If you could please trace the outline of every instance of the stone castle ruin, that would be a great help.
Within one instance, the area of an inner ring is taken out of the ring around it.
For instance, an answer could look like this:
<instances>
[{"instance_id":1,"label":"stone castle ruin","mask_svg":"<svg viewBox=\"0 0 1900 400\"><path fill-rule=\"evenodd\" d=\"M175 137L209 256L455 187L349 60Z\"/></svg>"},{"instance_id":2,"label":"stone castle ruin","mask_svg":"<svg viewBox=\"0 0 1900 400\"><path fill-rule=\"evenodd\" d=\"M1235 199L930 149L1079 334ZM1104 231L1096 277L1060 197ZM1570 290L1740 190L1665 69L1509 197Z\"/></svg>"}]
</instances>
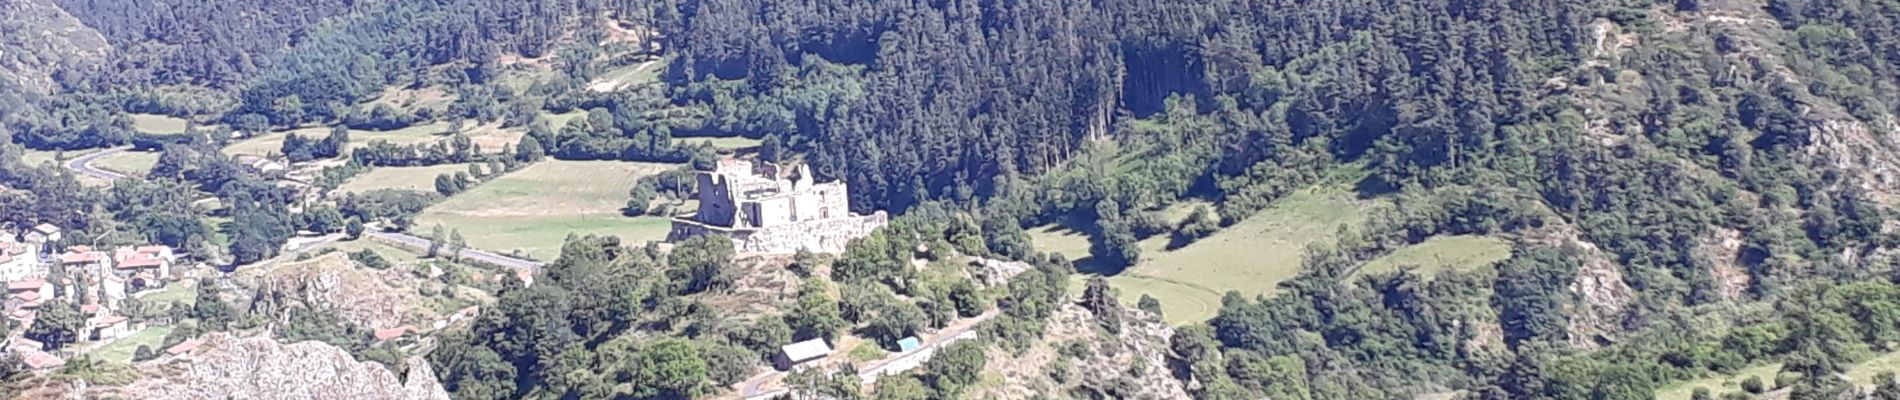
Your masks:
<instances>
[{"instance_id":1,"label":"stone castle ruin","mask_svg":"<svg viewBox=\"0 0 1900 400\"><path fill-rule=\"evenodd\" d=\"M808 167L803 165L788 169L769 163L754 164L746 160L727 159L719 162L713 171L700 171L696 177L700 203L697 213L691 218L674 218L668 240L675 242L699 235L719 235L733 240L736 251L750 253L788 254L802 250L821 253L842 253L849 240L865 236L888 222L888 215L881 210L869 215L854 215L849 210L847 184L842 181L816 183Z\"/></svg>"}]
</instances>

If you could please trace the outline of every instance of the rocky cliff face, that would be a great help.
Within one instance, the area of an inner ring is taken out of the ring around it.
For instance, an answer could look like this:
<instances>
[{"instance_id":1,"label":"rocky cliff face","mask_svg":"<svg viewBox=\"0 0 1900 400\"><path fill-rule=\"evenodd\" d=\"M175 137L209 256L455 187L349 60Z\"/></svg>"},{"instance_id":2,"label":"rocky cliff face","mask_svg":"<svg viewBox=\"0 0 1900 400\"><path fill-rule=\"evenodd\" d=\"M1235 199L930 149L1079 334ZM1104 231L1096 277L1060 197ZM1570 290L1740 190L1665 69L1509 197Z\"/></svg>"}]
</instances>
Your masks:
<instances>
[{"instance_id":1,"label":"rocky cliff face","mask_svg":"<svg viewBox=\"0 0 1900 400\"><path fill-rule=\"evenodd\" d=\"M400 379L386 367L372 362L358 362L342 349L315 341L284 345L267 338L235 338L214 334L195 352L141 367L142 379L123 387L91 389L79 397L91 398L113 393L132 398L156 400L184 399L283 399L287 400L346 399L449 399L427 363L413 357L407 363L407 378Z\"/></svg>"}]
</instances>

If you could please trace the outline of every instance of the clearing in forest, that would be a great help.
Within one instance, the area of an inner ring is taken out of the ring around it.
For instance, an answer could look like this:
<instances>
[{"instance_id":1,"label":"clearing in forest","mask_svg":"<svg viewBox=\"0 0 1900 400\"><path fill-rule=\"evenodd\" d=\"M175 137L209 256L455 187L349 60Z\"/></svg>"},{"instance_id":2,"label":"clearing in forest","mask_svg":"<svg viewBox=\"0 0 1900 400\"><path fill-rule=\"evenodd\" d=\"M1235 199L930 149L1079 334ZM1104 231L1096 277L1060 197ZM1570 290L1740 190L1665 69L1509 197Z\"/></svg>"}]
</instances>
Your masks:
<instances>
[{"instance_id":1,"label":"clearing in forest","mask_svg":"<svg viewBox=\"0 0 1900 400\"><path fill-rule=\"evenodd\" d=\"M539 260L554 260L568 233L619 236L624 243L634 244L652 240L663 240L670 229L670 220L663 217L626 217L620 213L629 198L628 192L638 178L678 167L670 164L599 161L573 161L551 160L538 163L483 184L438 203L425 210L411 229L413 234L427 235L436 224L460 231L470 247L501 253L519 250Z\"/></svg>"},{"instance_id":2,"label":"clearing in forest","mask_svg":"<svg viewBox=\"0 0 1900 400\"><path fill-rule=\"evenodd\" d=\"M153 114L143 114L135 113L129 115L134 130L142 133L166 135L173 134L183 134L189 122L184 119L165 115Z\"/></svg>"},{"instance_id":3,"label":"clearing in forest","mask_svg":"<svg viewBox=\"0 0 1900 400\"><path fill-rule=\"evenodd\" d=\"M337 188L340 193L359 193L381 189L391 189L430 192L435 192L434 182L437 176L447 173L464 172L468 170L467 164L443 164L443 165L412 167L378 167L351 179Z\"/></svg>"},{"instance_id":4,"label":"clearing in forest","mask_svg":"<svg viewBox=\"0 0 1900 400\"><path fill-rule=\"evenodd\" d=\"M1221 297L1229 290L1248 296L1270 294L1276 291L1278 283L1294 277L1300 271L1303 249L1312 242L1330 243L1339 225L1360 226L1376 201L1358 199L1354 193L1343 188L1320 188L1296 192L1243 221L1181 248L1168 250L1168 235L1158 235L1141 241L1142 258L1137 264L1109 277L1125 302L1132 304L1145 293L1162 301L1165 319L1174 324L1203 321L1213 316L1219 309ZM1065 228L1039 227L1029 231L1039 251L1061 253L1077 262L1078 268L1086 272L1094 269L1088 257L1088 236Z\"/></svg>"}]
</instances>

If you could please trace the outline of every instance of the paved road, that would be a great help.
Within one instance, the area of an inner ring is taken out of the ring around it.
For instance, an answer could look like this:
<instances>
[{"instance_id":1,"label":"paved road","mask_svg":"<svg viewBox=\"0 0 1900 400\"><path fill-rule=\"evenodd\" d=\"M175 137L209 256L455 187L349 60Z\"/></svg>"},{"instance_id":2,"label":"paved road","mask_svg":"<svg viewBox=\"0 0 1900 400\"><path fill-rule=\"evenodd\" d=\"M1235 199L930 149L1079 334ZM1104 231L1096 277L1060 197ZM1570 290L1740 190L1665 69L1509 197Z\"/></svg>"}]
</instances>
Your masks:
<instances>
[{"instance_id":1,"label":"paved road","mask_svg":"<svg viewBox=\"0 0 1900 400\"><path fill-rule=\"evenodd\" d=\"M860 369L859 378L864 382L868 382L872 379L871 375L881 373L880 369L887 365L925 354L933 354L937 348L972 330L980 324L1001 315L998 310L993 309L978 316L956 321L935 333L929 340L921 344L919 348L910 352L893 355ZM762 391L761 386L788 372L774 370L754 376L739 384L741 397L748 399L771 393L779 392L784 389L775 389L771 391ZM846 356L844 349L835 349L824 361Z\"/></svg>"},{"instance_id":2,"label":"paved road","mask_svg":"<svg viewBox=\"0 0 1900 400\"><path fill-rule=\"evenodd\" d=\"M103 179L108 181L112 181L126 177L125 175L92 167L91 163L101 158L127 150L129 147L118 147L104 150L74 158L65 162L65 167L78 173Z\"/></svg>"},{"instance_id":3,"label":"paved road","mask_svg":"<svg viewBox=\"0 0 1900 400\"><path fill-rule=\"evenodd\" d=\"M461 255L466 258L482 262L520 270L527 270L531 272L538 270L544 263L507 256L476 249L463 249ZM365 234L373 237L392 241L420 249L427 249L431 244L428 239L398 232L390 232L372 229L365 231Z\"/></svg>"}]
</instances>

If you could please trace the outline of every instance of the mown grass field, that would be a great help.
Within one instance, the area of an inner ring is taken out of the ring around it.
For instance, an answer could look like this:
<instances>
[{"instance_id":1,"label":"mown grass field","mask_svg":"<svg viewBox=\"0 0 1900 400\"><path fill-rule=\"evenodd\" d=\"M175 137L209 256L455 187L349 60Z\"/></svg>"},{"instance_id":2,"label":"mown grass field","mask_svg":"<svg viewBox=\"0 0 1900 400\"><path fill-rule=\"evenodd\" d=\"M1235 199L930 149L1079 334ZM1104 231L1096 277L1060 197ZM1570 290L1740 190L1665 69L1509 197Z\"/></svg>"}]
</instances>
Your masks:
<instances>
[{"instance_id":1,"label":"mown grass field","mask_svg":"<svg viewBox=\"0 0 1900 400\"><path fill-rule=\"evenodd\" d=\"M97 168L134 177L141 177L147 174L156 163L159 157L159 153L127 150L114 154L107 155L93 162L92 165Z\"/></svg>"},{"instance_id":2,"label":"mown grass field","mask_svg":"<svg viewBox=\"0 0 1900 400\"><path fill-rule=\"evenodd\" d=\"M724 136L724 138L675 138L675 142L680 142L680 144L692 144L696 146L702 142L712 142L712 148L722 148L722 150L739 150L739 148L758 148L758 144L763 141L756 138L749 138L749 136Z\"/></svg>"},{"instance_id":3,"label":"mown grass field","mask_svg":"<svg viewBox=\"0 0 1900 400\"><path fill-rule=\"evenodd\" d=\"M1780 362L1749 367L1733 375L1715 376L1668 385L1658 391L1654 397L1658 400L1690 400L1695 388L1707 387L1716 398L1721 398L1725 393L1742 392L1740 383L1750 376L1760 377L1764 383L1773 384L1775 375L1784 367ZM1850 366L1845 373L1848 380L1857 385L1873 385L1874 377L1883 372L1891 372L1900 373L1900 352L1889 352Z\"/></svg>"},{"instance_id":4,"label":"mown grass field","mask_svg":"<svg viewBox=\"0 0 1900 400\"><path fill-rule=\"evenodd\" d=\"M1472 235L1432 237L1423 242L1401 248L1391 253L1364 264L1356 273L1365 274L1396 271L1403 266L1414 266L1420 274L1429 276L1441 271L1474 269L1492 265L1510 257L1512 248L1509 242L1495 237Z\"/></svg>"},{"instance_id":5,"label":"mown grass field","mask_svg":"<svg viewBox=\"0 0 1900 400\"><path fill-rule=\"evenodd\" d=\"M677 167L667 164L602 161L556 161L542 162L481 185L445 200L425 210L412 229L425 235L435 224L460 231L471 247L502 253L520 250L538 259L553 260L568 234L615 235L630 244L663 239L670 228L670 220L659 217L624 217L620 213L628 198L627 192L638 178Z\"/></svg>"},{"instance_id":6,"label":"mown grass field","mask_svg":"<svg viewBox=\"0 0 1900 400\"><path fill-rule=\"evenodd\" d=\"M1357 199L1355 194L1341 187L1299 191L1245 220L1186 246L1172 250L1166 249L1169 237L1161 235L1141 240L1142 258L1137 264L1108 278L1126 302L1133 303L1145 293L1160 300L1167 320L1174 324L1202 321L1214 315L1225 292L1233 290L1248 296L1274 294L1278 283L1293 277L1300 271L1303 248L1313 242L1330 242L1340 224L1360 226L1375 201ZM1078 263L1078 268L1086 271L1094 269L1088 257L1088 239L1086 234L1059 227L1039 227L1029 231L1038 250L1061 253Z\"/></svg>"},{"instance_id":7,"label":"mown grass field","mask_svg":"<svg viewBox=\"0 0 1900 400\"><path fill-rule=\"evenodd\" d=\"M381 189L393 189L431 192L435 191L434 180L438 175L460 171L467 171L467 164L446 164L442 165L417 167L376 167L365 173L351 179L336 189L343 193L358 193Z\"/></svg>"},{"instance_id":8,"label":"mown grass field","mask_svg":"<svg viewBox=\"0 0 1900 400\"><path fill-rule=\"evenodd\" d=\"M174 328L167 326L152 326L130 336L114 341L94 350L90 353L95 359L118 363L130 363L136 353L138 347L145 346L151 351L155 353L164 351L160 346L164 339Z\"/></svg>"},{"instance_id":9,"label":"mown grass field","mask_svg":"<svg viewBox=\"0 0 1900 400\"><path fill-rule=\"evenodd\" d=\"M183 134L189 122L184 119L165 115L151 114L136 114L129 114L133 129L139 132L151 134Z\"/></svg>"}]
</instances>

